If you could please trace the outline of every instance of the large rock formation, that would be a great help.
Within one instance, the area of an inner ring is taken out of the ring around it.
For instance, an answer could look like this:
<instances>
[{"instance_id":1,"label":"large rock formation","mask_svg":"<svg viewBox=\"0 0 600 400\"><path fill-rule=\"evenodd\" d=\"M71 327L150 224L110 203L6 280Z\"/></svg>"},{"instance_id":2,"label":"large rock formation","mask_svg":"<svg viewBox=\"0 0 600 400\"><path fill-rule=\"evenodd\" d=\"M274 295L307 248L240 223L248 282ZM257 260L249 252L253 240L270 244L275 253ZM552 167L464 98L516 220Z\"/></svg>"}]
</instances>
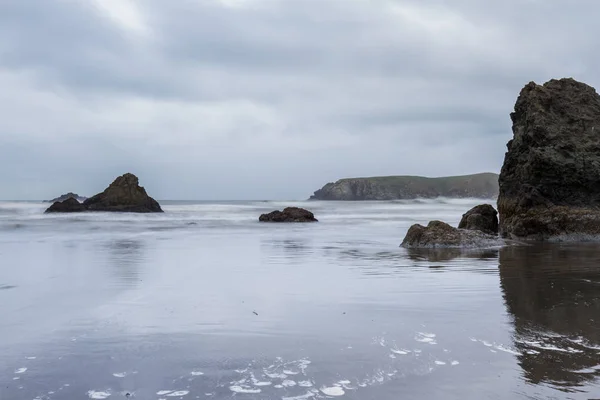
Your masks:
<instances>
[{"instance_id":1,"label":"large rock formation","mask_svg":"<svg viewBox=\"0 0 600 400\"><path fill-rule=\"evenodd\" d=\"M129 172L119 177L102 192L88 199L83 203L87 210L92 211L106 211L129 212L145 213L156 212L163 212L159 203L148 195L143 187L139 186L139 181L137 177Z\"/></svg>"},{"instance_id":2,"label":"large rock formation","mask_svg":"<svg viewBox=\"0 0 600 400\"><path fill-rule=\"evenodd\" d=\"M262 214L259 218L259 222L317 222L318 220L314 217L313 213L309 211L302 208L294 207L288 207L281 211L274 211L270 213L266 214Z\"/></svg>"},{"instance_id":3,"label":"large rock formation","mask_svg":"<svg viewBox=\"0 0 600 400\"><path fill-rule=\"evenodd\" d=\"M398 176L342 179L334 183L329 183L314 193L310 200L389 200L444 197L459 198L476 198L495 199L498 195L498 175L493 173L483 173L471 175L448 177L431 178L415 176Z\"/></svg>"},{"instance_id":4,"label":"large rock formation","mask_svg":"<svg viewBox=\"0 0 600 400\"><path fill-rule=\"evenodd\" d=\"M83 196L79 196L79 195L75 193L69 192L51 200L44 200L44 202L52 203L59 202L63 202L68 199L70 198L74 198L80 202L84 202L87 198Z\"/></svg>"},{"instance_id":5,"label":"large rock formation","mask_svg":"<svg viewBox=\"0 0 600 400\"><path fill-rule=\"evenodd\" d=\"M143 213L158 212L163 212L159 203L148 195L143 187L139 186L139 181L137 177L130 172L119 177L106 189L102 192L86 200L81 204L75 199L71 197L62 202L56 202L45 211L48 212L69 212L92 211L129 212Z\"/></svg>"},{"instance_id":6,"label":"large rock formation","mask_svg":"<svg viewBox=\"0 0 600 400\"><path fill-rule=\"evenodd\" d=\"M542 86L531 82L522 89L511 115L514 138L507 143L508 149L499 179L500 191L498 201L498 208L500 215L500 231L502 236L537 240L556 239L596 239L600 233L600 97L594 88L571 79L550 80Z\"/></svg>"},{"instance_id":7,"label":"large rock formation","mask_svg":"<svg viewBox=\"0 0 600 400\"><path fill-rule=\"evenodd\" d=\"M45 212L48 213L56 213L77 212L81 212L86 211L85 206L79 202L75 197L69 197L63 201L58 201L53 203Z\"/></svg>"},{"instance_id":8,"label":"large rock formation","mask_svg":"<svg viewBox=\"0 0 600 400\"><path fill-rule=\"evenodd\" d=\"M473 208L463 215L458 227L460 229L476 230L493 235L497 235L498 233L499 222L497 217L498 213L490 204L482 204Z\"/></svg>"},{"instance_id":9,"label":"large rock formation","mask_svg":"<svg viewBox=\"0 0 600 400\"><path fill-rule=\"evenodd\" d=\"M496 236L487 234L477 230L457 229L441 221L431 221L426 227L419 224L412 225L409 229L400 247L411 248L481 248L497 246L503 242Z\"/></svg>"}]
</instances>

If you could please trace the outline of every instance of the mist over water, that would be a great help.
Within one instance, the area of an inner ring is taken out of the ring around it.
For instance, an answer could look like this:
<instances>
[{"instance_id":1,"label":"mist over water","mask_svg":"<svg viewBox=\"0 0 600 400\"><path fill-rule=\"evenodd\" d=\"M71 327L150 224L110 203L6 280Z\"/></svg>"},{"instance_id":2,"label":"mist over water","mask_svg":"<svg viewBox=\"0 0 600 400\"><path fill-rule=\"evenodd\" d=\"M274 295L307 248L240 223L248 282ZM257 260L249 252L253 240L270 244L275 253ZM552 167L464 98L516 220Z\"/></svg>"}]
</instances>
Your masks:
<instances>
[{"instance_id":1,"label":"mist over water","mask_svg":"<svg viewBox=\"0 0 600 400\"><path fill-rule=\"evenodd\" d=\"M314 399L335 398L358 399L588 399L600 396L600 245L559 244L463 251L459 250L417 251L398 248L410 224L439 219L456 226L462 214L481 200L433 200L378 202L162 202L165 214L92 213L44 216L45 203L0 203L0 399L56 400L91 399ZM297 204L313 211L320 222L315 224L260 224L259 214Z\"/></svg>"}]
</instances>

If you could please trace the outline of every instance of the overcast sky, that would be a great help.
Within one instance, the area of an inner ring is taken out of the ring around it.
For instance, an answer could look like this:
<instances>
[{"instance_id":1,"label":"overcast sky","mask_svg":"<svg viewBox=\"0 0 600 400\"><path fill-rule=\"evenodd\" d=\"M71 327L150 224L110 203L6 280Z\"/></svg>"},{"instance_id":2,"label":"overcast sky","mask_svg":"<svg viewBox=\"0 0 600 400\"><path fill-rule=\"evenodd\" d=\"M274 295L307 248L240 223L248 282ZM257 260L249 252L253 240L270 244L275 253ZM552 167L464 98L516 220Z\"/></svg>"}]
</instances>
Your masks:
<instances>
[{"instance_id":1,"label":"overcast sky","mask_svg":"<svg viewBox=\"0 0 600 400\"><path fill-rule=\"evenodd\" d=\"M1 0L0 4L0 199L44 199L72 190L88 196L104 189L118 174L133 172L156 199L304 199L324 184L344 177L406 174L440 176L499 170L511 132L509 115L520 90L528 81L544 82L553 77L573 77L594 86L600 83L600 1L505 0L91 0Z\"/></svg>"}]
</instances>

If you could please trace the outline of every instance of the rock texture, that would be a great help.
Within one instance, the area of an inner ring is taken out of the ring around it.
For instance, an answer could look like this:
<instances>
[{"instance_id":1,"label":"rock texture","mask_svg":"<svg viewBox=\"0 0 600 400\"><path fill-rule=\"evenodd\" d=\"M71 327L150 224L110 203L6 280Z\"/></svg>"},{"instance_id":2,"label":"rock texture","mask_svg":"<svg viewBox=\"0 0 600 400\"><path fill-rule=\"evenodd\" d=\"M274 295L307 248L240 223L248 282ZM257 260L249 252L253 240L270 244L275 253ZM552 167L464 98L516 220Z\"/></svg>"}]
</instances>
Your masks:
<instances>
[{"instance_id":1,"label":"rock texture","mask_svg":"<svg viewBox=\"0 0 600 400\"><path fill-rule=\"evenodd\" d=\"M59 202L63 202L68 199L70 198L74 198L81 202L85 201L88 198L79 195L75 193L69 192L51 200L45 200L44 202L52 203Z\"/></svg>"},{"instance_id":2,"label":"rock texture","mask_svg":"<svg viewBox=\"0 0 600 400\"><path fill-rule=\"evenodd\" d=\"M334 183L328 183L322 188L316 191L310 199L315 200L389 200L444 197L459 198L480 198L495 199L498 195L498 175L491 173L482 173L473 175L433 178L414 176L400 176L342 179Z\"/></svg>"},{"instance_id":3,"label":"rock texture","mask_svg":"<svg viewBox=\"0 0 600 400\"><path fill-rule=\"evenodd\" d=\"M130 172L119 177L106 189L102 192L86 200L81 204L75 198L71 197L62 202L56 202L45 211L48 212L69 212L92 211L129 212L145 213L156 212L163 212L159 203L148 195L143 187L139 186L139 181L137 177Z\"/></svg>"},{"instance_id":4,"label":"rock texture","mask_svg":"<svg viewBox=\"0 0 600 400\"><path fill-rule=\"evenodd\" d=\"M460 229L475 230L497 236L499 228L498 213L490 204L482 204L473 208L463 215L458 227Z\"/></svg>"},{"instance_id":5,"label":"rock texture","mask_svg":"<svg viewBox=\"0 0 600 400\"><path fill-rule=\"evenodd\" d=\"M499 179L499 188L498 208L500 216L500 232L503 237L543 240L575 239L580 240L597 239L600 234L600 97L594 88L570 78L550 81L541 86L531 82L522 89L511 114L513 137L507 144L508 149Z\"/></svg>"},{"instance_id":6,"label":"rock texture","mask_svg":"<svg viewBox=\"0 0 600 400\"><path fill-rule=\"evenodd\" d=\"M139 181L137 177L129 172L119 177L102 192L84 201L83 205L90 211L106 211L147 213L156 212L163 212L159 203L148 195L143 187L139 186Z\"/></svg>"},{"instance_id":7,"label":"rock texture","mask_svg":"<svg viewBox=\"0 0 600 400\"><path fill-rule=\"evenodd\" d=\"M431 221L426 227L419 224L416 224L410 227L401 245L406 248L477 248L497 246L503 242L496 236L487 234L479 231L454 228L448 224L441 221Z\"/></svg>"},{"instance_id":8,"label":"rock texture","mask_svg":"<svg viewBox=\"0 0 600 400\"><path fill-rule=\"evenodd\" d=\"M266 214L262 214L259 218L259 222L317 222L318 220L314 217L313 213L309 211L302 208L294 207L288 207L281 211L274 211L270 213Z\"/></svg>"},{"instance_id":9,"label":"rock texture","mask_svg":"<svg viewBox=\"0 0 600 400\"><path fill-rule=\"evenodd\" d=\"M75 197L69 197L63 201L58 201L53 203L45 212L48 213L59 213L76 212L80 212L87 211L83 204L80 203Z\"/></svg>"}]
</instances>

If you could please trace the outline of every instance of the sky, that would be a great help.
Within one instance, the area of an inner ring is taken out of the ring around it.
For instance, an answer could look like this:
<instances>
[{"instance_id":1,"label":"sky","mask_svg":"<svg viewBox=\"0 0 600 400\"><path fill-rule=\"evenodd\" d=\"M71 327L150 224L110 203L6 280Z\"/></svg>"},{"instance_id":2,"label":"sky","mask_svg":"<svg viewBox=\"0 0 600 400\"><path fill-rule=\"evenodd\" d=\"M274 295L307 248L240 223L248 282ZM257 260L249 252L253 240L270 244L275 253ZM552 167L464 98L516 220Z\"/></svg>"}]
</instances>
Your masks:
<instances>
[{"instance_id":1,"label":"sky","mask_svg":"<svg viewBox=\"0 0 600 400\"><path fill-rule=\"evenodd\" d=\"M572 77L594 86L600 85L600 2L593 0L563 1L549 0L7 0L0 3L0 199L47 199L71 191L90 196L103 190L115 177L129 171L136 174L150 195L158 199L304 199L326 183L347 177L390 175L446 176L482 172L499 172L511 132L510 113L521 88L530 81L542 83L552 78Z\"/></svg>"}]
</instances>

